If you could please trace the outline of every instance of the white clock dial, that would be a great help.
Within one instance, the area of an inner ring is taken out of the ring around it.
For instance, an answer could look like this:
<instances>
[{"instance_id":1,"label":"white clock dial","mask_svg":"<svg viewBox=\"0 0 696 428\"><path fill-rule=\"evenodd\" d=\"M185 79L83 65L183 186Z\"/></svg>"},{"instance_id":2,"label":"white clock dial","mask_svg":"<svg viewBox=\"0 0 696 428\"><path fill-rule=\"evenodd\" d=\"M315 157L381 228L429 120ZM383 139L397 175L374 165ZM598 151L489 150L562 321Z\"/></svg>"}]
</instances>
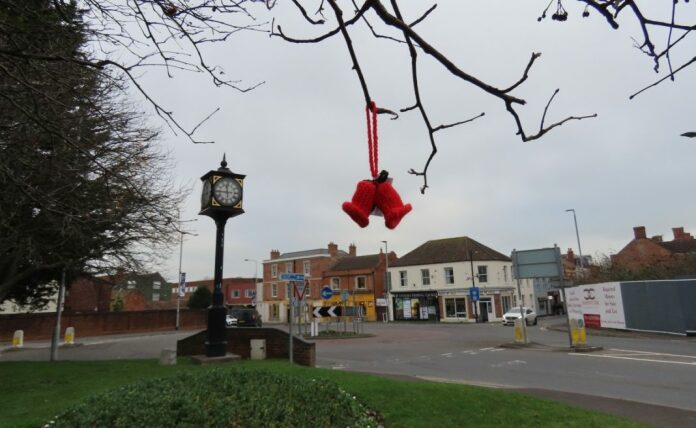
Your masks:
<instances>
[{"instance_id":1,"label":"white clock dial","mask_svg":"<svg viewBox=\"0 0 696 428\"><path fill-rule=\"evenodd\" d=\"M202 208L206 207L209 203L210 202L211 190L211 186L210 181L206 180L203 184L203 188L201 198L201 204Z\"/></svg>"},{"instance_id":2,"label":"white clock dial","mask_svg":"<svg viewBox=\"0 0 696 428\"><path fill-rule=\"evenodd\" d=\"M228 206L234 206L241 200L242 190L240 183L233 178L225 177L216 182L213 190L215 198L221 205Z\"/></svg>"}]
</instances>

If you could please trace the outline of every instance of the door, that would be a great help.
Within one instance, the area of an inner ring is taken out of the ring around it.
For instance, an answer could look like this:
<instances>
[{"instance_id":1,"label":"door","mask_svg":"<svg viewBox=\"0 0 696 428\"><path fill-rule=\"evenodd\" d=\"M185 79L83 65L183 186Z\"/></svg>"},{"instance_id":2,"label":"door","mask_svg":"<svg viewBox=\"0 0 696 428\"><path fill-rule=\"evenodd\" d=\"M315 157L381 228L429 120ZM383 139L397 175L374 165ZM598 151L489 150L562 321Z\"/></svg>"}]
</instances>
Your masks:
<instances>
[{"instance_id":1,"label":"door","mask_svg":"<svg viewBox=\"0 0 696 428\"><path fill-rule=\"evenodd\" d=\"M482 298L479 302L479 316L480 322L488 322L489 320L489 313L492 312L492 305L490 299L491 298Z\"/></svg>"}]
</instances>

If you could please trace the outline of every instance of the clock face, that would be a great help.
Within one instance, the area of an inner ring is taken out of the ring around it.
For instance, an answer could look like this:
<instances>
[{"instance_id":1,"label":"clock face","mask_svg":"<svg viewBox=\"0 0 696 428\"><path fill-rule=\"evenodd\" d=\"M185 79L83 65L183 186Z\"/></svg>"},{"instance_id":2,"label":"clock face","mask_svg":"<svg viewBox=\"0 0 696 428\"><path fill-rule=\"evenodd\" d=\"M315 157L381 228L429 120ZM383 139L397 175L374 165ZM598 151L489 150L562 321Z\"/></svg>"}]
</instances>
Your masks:
<instances>
[{"instance_id":1,"label":"clock face","mask_svg":"<svg viewBox=\"0 0 696 428\"><path fill-rule=\"evenodd\" d=\"M233 178L225 177L216 182L213 189L215 198L222 206L234 206L240 202L242 195L242 189L240 183Z\"/></svg>"},{"instance_id":2,"label":"clock face","mask_svg":"<svg viewBox=\"0 0 696 428\"><path fill-rule=\"evenodd\" d=\"M211 192L211 186L210 181L206 180L205 180L203 184L203 187L201 199L201 207L203 208L207 206L210 202Z\"/></svg>"}]
</instances>

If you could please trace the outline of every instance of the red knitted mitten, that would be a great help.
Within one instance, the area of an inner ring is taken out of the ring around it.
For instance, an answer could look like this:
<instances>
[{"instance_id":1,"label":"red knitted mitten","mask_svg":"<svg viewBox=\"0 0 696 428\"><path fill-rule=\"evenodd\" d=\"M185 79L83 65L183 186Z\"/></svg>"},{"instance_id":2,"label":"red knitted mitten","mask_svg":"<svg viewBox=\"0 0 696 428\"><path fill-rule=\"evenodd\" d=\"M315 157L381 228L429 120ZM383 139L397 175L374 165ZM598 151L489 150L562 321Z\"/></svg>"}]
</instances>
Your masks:
<instances>
[{"instance_id":1,"label":"red knitted mitten","mask_svg":"<svg viewBox=\"0 0 696 428\"><path fill-rule=\"evenodd\" d=\"M370 180L359 181L351 202L344 202L342 206L343 210L362 228L366 227L369 223L369 216L375 204L375 198L376 186L374 182Z\"/></svg>"},{"instance_id":2,"label":"red knitted mitten","mask_svg":"<svg viewBox=\"0 0 696 428\"><path fill-rule=\"evenodd\" d=\"M401 197L393 187L389 181L377 182L377 188L375 198L375 203L385 217L385 225L390 229L394 229L400 222L404 216L412 210L411 204L403 204Z\"/></svg>"}]
</instances>

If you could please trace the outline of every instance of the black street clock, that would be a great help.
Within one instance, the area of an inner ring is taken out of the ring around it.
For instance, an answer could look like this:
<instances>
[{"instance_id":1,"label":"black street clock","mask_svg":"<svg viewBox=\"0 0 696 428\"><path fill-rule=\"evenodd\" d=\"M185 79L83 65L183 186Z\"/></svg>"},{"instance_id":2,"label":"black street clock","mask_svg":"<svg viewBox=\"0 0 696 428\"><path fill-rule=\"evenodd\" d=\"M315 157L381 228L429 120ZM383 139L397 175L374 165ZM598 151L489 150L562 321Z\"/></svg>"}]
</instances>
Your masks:
<instances>
[{"instance_id":1,"label":"black street clock","mask_svg":"<svg viewBox=\"0 0 696 428\"><path fill-rule=\"evenodd\" d=\"M245 175L238 174L234 173L227 168L227 163L224 156L219 169L210 171L201 177L203 187L201 197L201 208L200 215L206 215L214 219L233 217L245 213L242 207L243 201L243 182Z\"/></svg>"}]
</instances>

